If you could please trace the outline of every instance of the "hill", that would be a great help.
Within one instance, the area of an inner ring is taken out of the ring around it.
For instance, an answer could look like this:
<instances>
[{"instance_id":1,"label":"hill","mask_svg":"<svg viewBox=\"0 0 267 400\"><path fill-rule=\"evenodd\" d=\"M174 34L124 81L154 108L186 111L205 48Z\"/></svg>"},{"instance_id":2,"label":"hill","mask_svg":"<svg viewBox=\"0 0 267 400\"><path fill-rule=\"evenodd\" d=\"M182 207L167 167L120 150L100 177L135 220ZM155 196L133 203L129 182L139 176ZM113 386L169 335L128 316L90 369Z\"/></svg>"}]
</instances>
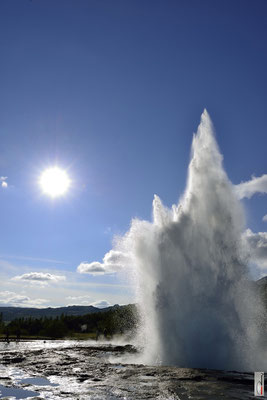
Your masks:
<instances>
[{"instance_id":1,"label":"hill","mask_svg":"<svg viewBox=\"0 0 267 400\"><path fill-rule=\"evenodd\" d=\"M38 318L34 317L28 318L17 318L5 324L0 322L0 336L5 340L17 338L18 340L21 338L46 338L57 339L65 337L84 339L97 339L101 336L109 338L116 334L135 334L136 329L139 318L137 309L135 305L127 305L125 306L116 306L110 307L89 313L85 315L74 315L48 316Z\"/></svg>"},{"instance_id":2,"label":"hill","mask_svg":"<svg viewBox=\"0 0 267 400\"><path fill-rule=\"evenodd\" d=\"M35 318L50 317L54 318L59 317L63 314L66 316L82 316L95 313L108 311L113 309L120 308L120 306L116 305L109 307L99 309L99 308L92 306L80 306L75 305L71 306L54 308L50 307L41 309L37 308L8 307L0 307L0 315L2 312L2 321L9 322L15 319L22 318ZM267 275L257 281L252 283L254 289L259 292L265 304L267 310Z\"/></svg>"},{"instance_id":3,"label":"hill","mask_svg":"<svg viewBox=\"0 0 267 400\"><path fill-rule=\"evenodd\" d=\"M55 318L60 316L63 314L67 316L81 316L94 313L106 311L115 307L119 307L117 305L110 307L100 309L93 306L77 306L73 306L53 308L52 307L40 309L38 308L33 308L11 307L0 307L0 314L2 314L3 321L8 322L18 318L34 318L51 317Z\"/></svg>"}]
</instances>

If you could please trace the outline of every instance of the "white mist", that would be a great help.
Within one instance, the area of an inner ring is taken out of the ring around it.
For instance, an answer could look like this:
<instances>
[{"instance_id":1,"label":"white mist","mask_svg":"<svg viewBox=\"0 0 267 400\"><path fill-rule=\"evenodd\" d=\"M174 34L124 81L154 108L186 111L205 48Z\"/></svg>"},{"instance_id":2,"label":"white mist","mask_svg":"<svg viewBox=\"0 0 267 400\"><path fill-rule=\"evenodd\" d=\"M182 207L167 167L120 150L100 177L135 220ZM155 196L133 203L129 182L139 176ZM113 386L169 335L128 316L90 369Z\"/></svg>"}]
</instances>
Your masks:
<instances>
[{"instance_id":1,"label":"white mist","mask_svg":"<svg viewBox=\"0 0 267 400\"><path fill-rule=\"evenodd\" d=\"M187 186L184 194L178 205L169 209L163 206L159 197L155 196L153 203L153 222L133 220L129 231L118 243L119 249L131 255L132 263L136 273L137 292L142 318L141 329L144 351L142 362L152 364L159 363L184 367L197 367L221 369L257 370L264 369L267 363L263 356L259 328L261 313L261 305L250 287L242 238L245 223L242 207L222 166L222 158L215 139L213 127L208 112L204 111L196 134L193 139L191 160L189 165Z\"/></svg>"}]
</instances>

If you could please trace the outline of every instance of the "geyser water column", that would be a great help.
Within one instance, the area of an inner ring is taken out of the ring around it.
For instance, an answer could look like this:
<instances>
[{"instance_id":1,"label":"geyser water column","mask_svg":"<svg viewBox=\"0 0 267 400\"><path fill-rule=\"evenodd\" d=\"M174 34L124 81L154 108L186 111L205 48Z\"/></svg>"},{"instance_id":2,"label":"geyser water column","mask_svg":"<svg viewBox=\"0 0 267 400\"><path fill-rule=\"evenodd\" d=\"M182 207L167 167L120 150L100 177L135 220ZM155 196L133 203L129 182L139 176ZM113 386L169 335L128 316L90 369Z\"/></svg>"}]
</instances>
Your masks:
<instances>
[{"instance_id":1,"label":"geyser water column","mask_svg":"<svg viewBox=\"0 0 267 400\"><path fill-rule=\"evenodd\" d=\"M244 260L242 244L242 233L244 229L243 211L222 165L222 156L219 151L214 135L213 126L207 111L204 111L196 134L193 139L191 160L189 165L187 186L185 192L178 205L169 209L164 206L156 195L153 202L153 222L133 220L129 231L120 242L120 248L131 253L132 263L135 269L138 289L138 299L141 308L142 320L141 324L144 349L144 362L153 364L157 362L185 367L203 367L223 369L252 369L257 365L258 343L257 310L258 304L249 289L246 264Z\"/></svg>"}]
</instances>

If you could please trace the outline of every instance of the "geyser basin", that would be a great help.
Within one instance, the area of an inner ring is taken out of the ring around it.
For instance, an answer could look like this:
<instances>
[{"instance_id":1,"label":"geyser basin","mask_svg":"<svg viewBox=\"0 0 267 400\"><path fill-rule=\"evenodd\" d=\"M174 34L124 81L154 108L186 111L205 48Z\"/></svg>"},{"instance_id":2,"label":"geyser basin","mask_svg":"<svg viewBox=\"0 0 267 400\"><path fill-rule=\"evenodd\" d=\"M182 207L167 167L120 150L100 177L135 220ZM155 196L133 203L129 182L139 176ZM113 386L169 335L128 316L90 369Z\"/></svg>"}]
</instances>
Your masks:
<instances>
[{"instance_id":1,"label":"geyser basin","mask_svg":"<svg viewBox=\"0 0 267 400\"><path fill-rule=\"evenodd\" d=\"M168 365L175 365L183 367L202 367L220 369L263 370L266 363L260 343L259 317L261 313L261 305L250 288L242 237L245 225L242 207L234 189L223 168L221 155L216 142L213 127L208 113L204 110L197 133L193 139L191 160L189 164L187 186L185 192L178 205L174 205L171 210L165 207L156 195L153 202L153 222L133 220L129 231L118 243L116 249L128 254L137 276L138 298L141 306L144 349L144 362L154 364L159 362Z\"/></svg>"},{"instance_id":2,"label":"geyser basin","mask_svg":"<svg viewBox=\"0 0 267 400\"><path fill-rule=\"evenodd\" d=\"M172 367L151 366L128 364L123 364L123 368L115 368L123 355L131 357L132 350L128 345L122 346L113 345L102 346L96 346L87 342L87 346L81 346L81 342L74 340L74 346L68 347L60 344L58 348L53 346L48 347L44 345L37 352L29 347L25 348L22 343L18 343L17 351L20 351L24 358L23 362L12 362L2 369L0 375L13 378L14 365L18 366L21 374L29 376L35 376L41 373L49 372L49 379L53 377L58 382L60 386L44 386L40 387L30 386L28 389L40 392L39 396L33 399L68 400L80 399L87 400L120 400L124 399L131 400L158 399L189 399L193 400L206 399L234 399L251 400L253 393L254 373L240 373L194 369L187 369ZM112 355L117 364L111 364L108 360L111 347L113 347ZM14 354L12 350L6 354L11 361ZM4 379L2 383L10 381L9 379ZM24 398L17 395L19 399Z\"/></svg>"}]
</instances>

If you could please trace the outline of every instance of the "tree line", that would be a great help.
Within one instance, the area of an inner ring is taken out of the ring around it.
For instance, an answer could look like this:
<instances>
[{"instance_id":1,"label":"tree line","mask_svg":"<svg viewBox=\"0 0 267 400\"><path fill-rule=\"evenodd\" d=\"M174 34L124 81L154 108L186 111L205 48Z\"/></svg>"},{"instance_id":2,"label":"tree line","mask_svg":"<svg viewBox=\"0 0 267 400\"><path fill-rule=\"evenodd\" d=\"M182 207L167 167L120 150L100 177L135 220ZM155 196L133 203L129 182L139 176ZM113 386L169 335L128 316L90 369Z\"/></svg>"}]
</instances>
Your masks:
<instances>
[{"instance_id":1,"label":"tree line","mask_svg":"<svg viewBox=\"0 0 267 400\"><path fill-rule=\"evenodd\" d=\"M134 334L138 323L138 312L135 305L129 305L114 307L106 311L89 314L81 316L67 316L63 314L59 317L23 318L17 318L5 325L0 314L0 334L4 335L7 340L12 337L18 339L29 336L35 337L52 338L56 339L66 337L70 337L76 334L84 335L85 336L91 334L91 337L97 339L102 335L106 338L110 338L114 335L119 334Z\"/></svg>"}]
</instances>

